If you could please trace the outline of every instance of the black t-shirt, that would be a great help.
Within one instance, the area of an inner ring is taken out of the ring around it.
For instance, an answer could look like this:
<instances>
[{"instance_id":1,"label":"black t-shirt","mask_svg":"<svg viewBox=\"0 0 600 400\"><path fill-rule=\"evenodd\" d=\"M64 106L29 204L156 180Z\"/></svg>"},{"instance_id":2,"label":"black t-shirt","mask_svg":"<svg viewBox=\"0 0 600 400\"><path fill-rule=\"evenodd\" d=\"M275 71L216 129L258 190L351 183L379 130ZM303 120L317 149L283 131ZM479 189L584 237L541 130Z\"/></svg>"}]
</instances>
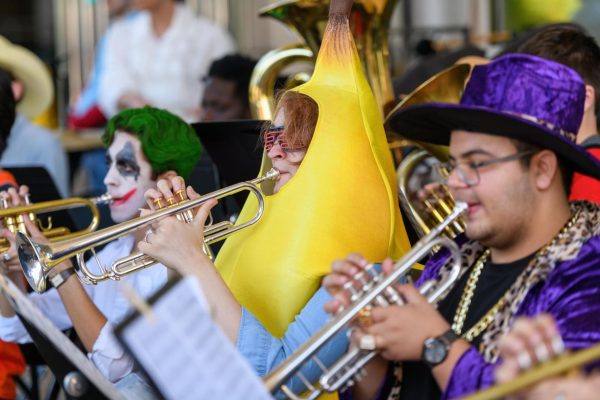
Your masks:
<instances>
[{"instance_id":1,"label":"black t-shirt","mask_svg":"<svg viewBox=\"0 0 600 400\"><path fill-rule=\"evenodd\" d=\"M534 254L508 264L494 264L488 259L477 282L476 287L463 327L462 335L473 326L491 309L510 287L519 275L526 267ZM403 382L400 399L406 400L440 399L441 392L428 366L422 362L404 362L402 369ZM452 324L454 316L473 266L466 272L448 294L445 299L438 304L439 311L448 323ZM473 340L472 345L478 347L481 341L481 334Z\"/></svg>"}]
</instances>

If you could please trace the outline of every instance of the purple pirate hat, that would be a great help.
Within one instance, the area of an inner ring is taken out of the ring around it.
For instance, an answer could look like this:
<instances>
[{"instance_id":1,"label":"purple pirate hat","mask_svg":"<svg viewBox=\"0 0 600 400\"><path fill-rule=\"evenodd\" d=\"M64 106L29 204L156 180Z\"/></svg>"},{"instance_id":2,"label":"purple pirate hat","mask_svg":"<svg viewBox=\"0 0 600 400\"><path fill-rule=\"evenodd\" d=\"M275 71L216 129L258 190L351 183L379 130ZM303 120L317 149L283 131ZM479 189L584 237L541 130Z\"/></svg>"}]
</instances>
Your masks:
<instances>
[{"instance_id":1,"label":"purple pirate hat","mask_svg":"<svg viewBox=\"0 0 600 400\"><path fill-rule=\"evenodd\" d=\"M387 123L396 132L410 139L448 146L451 131L456 129L504 136L552 150L572 165L576 171L600 179L600 162L576 144L576 136L583 117L585 94L585 84L576 72L561 64L534 56L521 54L510 54L497 59L486 65L475 67L459 104L428 103L400 109L388 117Z\"/></svg>"}]
</instances>

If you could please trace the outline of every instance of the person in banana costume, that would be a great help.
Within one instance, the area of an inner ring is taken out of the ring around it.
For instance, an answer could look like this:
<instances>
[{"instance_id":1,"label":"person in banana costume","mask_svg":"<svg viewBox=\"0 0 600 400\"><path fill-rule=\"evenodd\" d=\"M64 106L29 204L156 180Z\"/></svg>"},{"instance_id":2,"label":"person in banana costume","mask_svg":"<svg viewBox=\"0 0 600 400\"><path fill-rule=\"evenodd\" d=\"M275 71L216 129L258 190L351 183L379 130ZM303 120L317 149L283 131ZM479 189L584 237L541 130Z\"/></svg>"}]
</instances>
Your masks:
<instances>
[{"instance_id":1,"label":"person in banana costume","mask_svg":"<svg viewBox=\"0 0 600 400\"><path fill-rule=\"evenodd\" d=\"M261 376L282 361L324 324L328 317L322 306L330 296L323 290L318 290L323 276L329 272L332 261L358 249L366 253L370 260L379 261L387 257L397 258L410 247L399 212L392 159L388 148L381 115L363 72L349 28L349 17L352 1L331 0L330 17L313 76L309 82L284 94L279 102L273 122L263 135L265 148L260 175L274 167L281 172L278 180L262 186L265 195L265 210L260 222L228 238L216 259L216 268L201 251L203 226L213 202L208 202L200 208L192 224L184 224L173 218L162 220L139 249L181 273L197 277L213 310L216 320ZM178 178L157 186L160 190L147 192L148 204L159 195L167 198L185 187L183 180ZM245 220L256 212L257 202L252 196L246 203L239 218ZM341 355L348 345L345 337L331 348L331 354ZM190 188L186 189L190 199L199 196ZM314 378L316 370L306 374Z\"/></svg>"}]
</instances>

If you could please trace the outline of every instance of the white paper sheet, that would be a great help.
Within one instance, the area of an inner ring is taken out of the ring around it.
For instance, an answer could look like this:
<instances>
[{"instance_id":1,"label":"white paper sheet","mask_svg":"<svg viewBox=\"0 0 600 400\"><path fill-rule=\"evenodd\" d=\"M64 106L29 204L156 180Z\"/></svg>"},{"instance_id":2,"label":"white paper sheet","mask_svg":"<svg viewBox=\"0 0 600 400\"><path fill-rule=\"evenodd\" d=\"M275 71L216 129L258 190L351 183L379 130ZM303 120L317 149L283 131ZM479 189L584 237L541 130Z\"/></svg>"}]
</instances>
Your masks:
<instances>
[{"instance_id":1,"label":"white paper sheet","mask_svg":"<svg viewBox=\"0 0 600 400\"><path fill-rule=\"evenodd\" d=\"M272 399L255 372L211 318L205 298L199 285L193 278L186 278L179 281L153 304L151 318L141 315L125 326L121 334L121 338L166 398L179 400L216 399L244 400L253 399Z\"/></svg>"},{"instance_id":2,"label":"white paper sheet","mask_svg":"<svg viewBox=\"0 0 600 400\"><path fill-rule=\"evenodd\" d=\"M0 275L0 289L9 296L12 301L16 311L32 325L38 329L54 346L86 376L88 380L92 383L109 399L125 399L110 382L104 377L93 364L51 321L43 315L24 293L19 290L13 282Z\"/></svg>"}]
</instances>

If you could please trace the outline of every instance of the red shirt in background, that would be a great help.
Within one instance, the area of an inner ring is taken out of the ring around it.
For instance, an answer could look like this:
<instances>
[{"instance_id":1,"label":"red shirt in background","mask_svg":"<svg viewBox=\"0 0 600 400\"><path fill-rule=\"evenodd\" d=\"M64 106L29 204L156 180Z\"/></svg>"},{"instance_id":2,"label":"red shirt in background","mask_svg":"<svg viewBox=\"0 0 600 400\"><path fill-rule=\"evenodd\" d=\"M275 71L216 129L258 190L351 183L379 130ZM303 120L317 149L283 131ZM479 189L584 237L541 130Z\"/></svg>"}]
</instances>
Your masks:
<instances>
[{"instance_id":1,"label":"red shirt in background","mask_svg":"<svg viewBox=\"0 0 600 400\"><path fill-rule=\"evenodd\" d=\"M595 202L600 205L600 180L584 175L577 173L574 176L571 191L570 201L579 200L586 200ZM593 148L588 148L587 151L600 161L600 148L595 147Z\"/></svg>"},{"instance_id":2,"label":"red shirt in background","mask_svg":"<svg viewBox=\"0 0 600 400\"><path fill-rule=\"evenodd\" d=\"M20 375L25 372L25 361L17 344L0 341L0 399L16 399L16 387L13 377ZM0 170L0 190L5 190L12 186L16 188L17 184L13 175L9 171Z\"/></svg>"}]
</instances>

